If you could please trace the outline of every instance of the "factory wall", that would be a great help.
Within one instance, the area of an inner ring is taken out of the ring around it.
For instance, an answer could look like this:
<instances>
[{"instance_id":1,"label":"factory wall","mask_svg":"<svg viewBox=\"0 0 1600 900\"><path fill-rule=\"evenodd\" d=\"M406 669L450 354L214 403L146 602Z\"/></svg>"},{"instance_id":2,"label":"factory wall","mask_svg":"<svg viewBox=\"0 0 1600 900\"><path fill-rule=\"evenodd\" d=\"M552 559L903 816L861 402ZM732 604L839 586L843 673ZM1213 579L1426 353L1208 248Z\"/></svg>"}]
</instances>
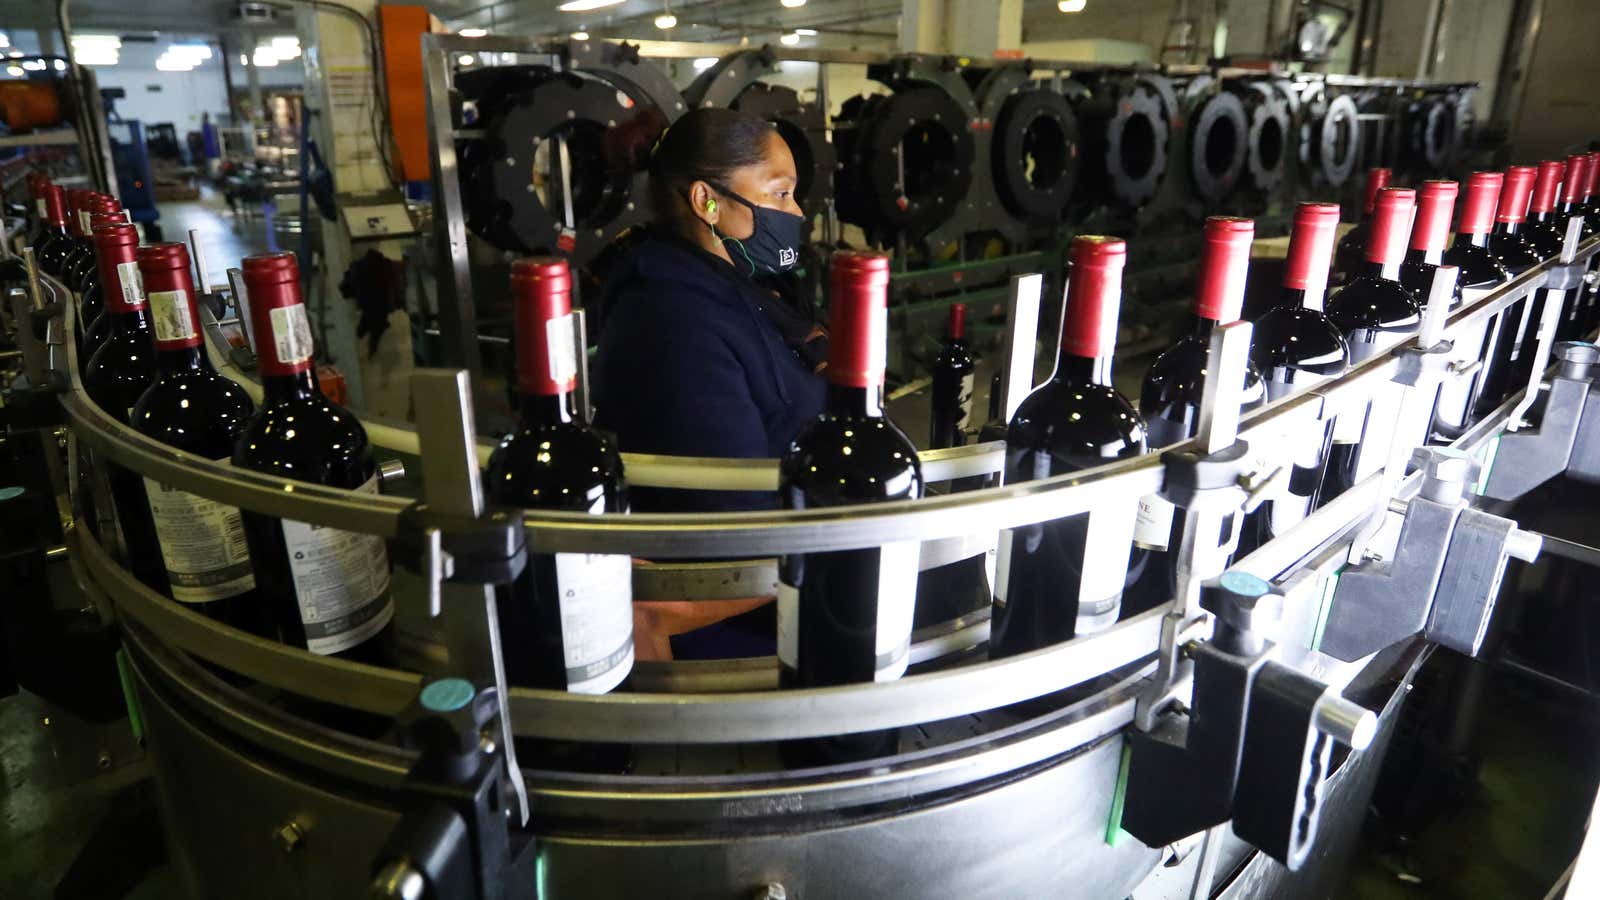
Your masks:
<instances>
[{"instance_id":1,"label":"factory wall","mask_svg":"<svg viewBox=\"0 0 1600 900\"><path fill-rule=\"evenodd\" d=\"M1600 50L1596 39L1600 32L1595 26L1596 7L1594 0L1545 0L1542 19L1528 70L1519 114L1511 132L1513 160L1520 162L1548 158L1583 149L1589 141L1600 139L1600 95L1595 86L1600 83Z\"/></svg>"}]
</instances>

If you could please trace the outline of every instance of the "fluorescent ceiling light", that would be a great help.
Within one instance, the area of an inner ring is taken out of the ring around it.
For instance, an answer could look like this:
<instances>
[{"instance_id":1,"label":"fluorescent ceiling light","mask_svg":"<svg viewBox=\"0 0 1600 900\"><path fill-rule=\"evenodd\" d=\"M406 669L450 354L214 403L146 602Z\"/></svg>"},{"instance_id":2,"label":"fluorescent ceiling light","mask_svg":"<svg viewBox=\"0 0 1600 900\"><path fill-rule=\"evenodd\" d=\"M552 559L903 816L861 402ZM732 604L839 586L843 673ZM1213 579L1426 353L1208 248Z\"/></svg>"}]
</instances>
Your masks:
<instances>
[{"instance_id":1,"label":"fluorescent ceiling light","mask_svg":"<svg viewBox=\"0 0 1600 900\"><path fill-rule=\"evenodd\" d=\"M801 36L815 36L818 34L817 30L808 28L794 28L794 33Z\"/></svg>"},{"instance_id":2,"label":"fluorescent ceiling light","mask_svg":"<svg viewBox=\"0 0 1600 900\"><path fill-rule=\"evenodd\" d=\"M111 34L76 34L72 37L71 42L75 50L80 47L99 46L107 46L120 49L122 43L119 36Z\"/></svg>"},{"instance_id":3,"label":"fluorescent ceiling light","mask_svg":"<svg viewBox=\"0 0 1600 900\"><path fill-rule=\"evenodd\" d=\"M596 10L622 4L625 0L569 0L556 8L561 12L582 12Z\"/></svg>"},{"instance_id":4,"label":"fluorescent ceiling light","mask_svg":"<svg viewBox=\"0 0 1600 900\"><path fill-rule=\"evenodd\" d=\"M188 59L163 55L156 60L155 66L158 71L190 71L196 66Z\"/></svg>"},{"instance_id":5,"label":"fluorescent ceiling light","mask_svg":"<svg viewBox=\"0 0 1600 900\"><path fill-rule=\"evenodd\" d=\"M11 50L7 55L12 58L19 58L25 55L22 50ZM76 46L74 49L76 50Z\"/></svg>"},{"instance_id":6,"label":"fluorescent ceiling light","mask_svg":"<svg viewBox=\"0 0 1600 900\"><path fill-rule=\"evenodd\" d=\"M1083 11L1086 7L1087 0L1059 0L1058 5L1058 10L1063 13L1074 13Z\"/></svg>"},{"instance_id":7,"label":"fluorescent ceiling light","mask_svg":"<svg viewBox=\"0 0 1600 900\"><path fill-rule=\"evenodd\" d=\"M676 26L678 21L676 16L669 12L655 17L654 23L657 28L663 30L669 30Z\"/></svg>"},{"instance_id":8,"label":"fluorescent ceiling light","mask_svg":"<svg viewBox=\"0 0 1600 900\"><path fill-rule=\"evenodd\" d=\"M259 47L258 45L252 57L251 64L257 67L275 67L278 63L278 59L271 51L270 47Z\"/></svg>"},{"instance_id":9,"label":"fluorescent ceiling light","mask_svg":"<svg viewBox=\"0 0 1600 900\"><path fill-rule=\"evenodd\" d=\"M198 62L211 59L214 55L210 46L203 44L173 44L168 47L164 55Z\"/></svg>"},{"instance_id":10,"label":"fluorescent ceiling light","mask_svg":"<svg viewBox=\"0 0 1600 900\"><path fill-rule=\"evenodd\" d=\"M61 59L55 59L53 65L53 66L56 71L65 71L67 67L66 61Z\"/></svg>"},{"instance_id":11,"label":"fluorescent ceiling light","mask_svg":"<svg viewBox=\"0 0 1600 900\"><path fill-rule=\"evenodd\" d=\"M75 51L74 58L78 64L89 66L114 66L120 63L120 57L118 52L114 47L105 50L85 51Z\"/></svg>"},{"instance_id":12,"label":"fluorescent ceiling light","mask_svg":"<svg viewBox=\"0 0 1600 900\"><path fill-rule=\"evenodd\" d=\"M475 61L475 57L470 54L463 54L458 57L458 63L463 66L471 66Z\"/></svg>"},{"instance_id":13,"label":"fluorescent ceiling light","mask_svg":"<svg viewBox=\"0 0 1600 900\"><path fill-rule=\"evenodd\" d=\"M781 44L788 46L793 46L798 44L800 40L800 35L791 32L783 34L780 39Z\"/></svg>"},{"instance_id":14,"label":"fluorescent ceiling light","mask_svg":"<svg viewBox=\"0 0 1600 900\"><path fill-rule=\"evenodd\" d=\"M11 65L6 68L7 73L15 77L19 77L24 75L24 70L19 66L15 65Z\"/></svg>"},{"instance_id":15,"label":"fluorescent ceiling light","mask_svg":"<svg viewBox=\"0 0 1600 900\"><path fill-rule=\"evenodd\" d=\"M693 68L697 71L703 71L710 68L718 62L718 57L702 57L696 58L693 62Z\"/></svg>"},{"instance_id":16,"label":"fluorescent ceiling light","mask_svg":"<svg viewBox=\"0 0 1600 900\"><path fill-rule=\"evenodd\" d=\"M586 31L578 31L571 34L571 39L579 41L586 41L590 39L590 34Z\"/></svg>"},{"instance_id":17,"label":"fluorescent ceiling light","mask_svg":"<svg viewBox=\"0 0 1600 900\"><path fill-rule=\"evenodd\" d=\"M799 8L806 5L807 0L780 0L781 5L785 8Z\"/></svg>"},{"instance_id":18,"label":"fluorescent ceiling light","mask_svg":"<svg viewBox=\"0 0 1600 900\"><path fill-rule=\"evenodd\" d=\"M289 35L273 37L270 42L269 46L274 57L281 61L298 58L301 54L301 46L298 36Z\"/></svg>"},{"instance_id":19,"label":"fluorescent ceiling light","mask_svg":"<svg viewBox=\"0 0 1600 900\"><path fill-rule=\"evenodd\" d=\"M248 66L250 63L250 59L248 55L242 52L239 57L240 59L240 64L243 66Z\"/></svg>"},{"instance_id":20,"label":"fluorescent ceiling light","mask_svg":"<svg viewBox=\"0 0 1600 900\"><path fill-rule=\"evenodd\" d=\"M0 32L0 48L5 48L10 46L9 35L3 32Z\"/></svg>"},{"instance_id":21,"label":"fluorescent ceiling light","mask_svg":"<svg viewBox=\"0 0 1600 900\"><path fill-rule=\"evenodd\" d=\"M463 28L457 32L459 36L470 38L484 37L488 34L487 29L481 28Z\"/></svg>"},{"instance_id":22,"label":"fluorescent ceiling light","mask_svg":"<svg viewBox=\"0 0 1600 900\"><path fill-rule=\"evenodd\" d=\"M46 67L45 61L38 59L29 59L22 63L22 68L28 71L43 71Z\"/></svg>"}]
</instances>

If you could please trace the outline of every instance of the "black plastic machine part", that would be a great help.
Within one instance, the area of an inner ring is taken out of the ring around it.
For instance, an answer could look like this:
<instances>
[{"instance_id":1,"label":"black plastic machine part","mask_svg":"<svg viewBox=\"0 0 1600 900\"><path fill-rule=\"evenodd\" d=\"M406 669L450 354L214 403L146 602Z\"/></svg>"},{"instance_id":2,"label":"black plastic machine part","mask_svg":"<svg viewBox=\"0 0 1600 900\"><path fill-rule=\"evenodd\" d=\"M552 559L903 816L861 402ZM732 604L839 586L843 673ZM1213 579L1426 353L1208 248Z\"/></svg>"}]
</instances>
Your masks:
<instances>
[{"instance_id":1,"label":"black plastic machine part","mask_svg":"<svg viewBox=\"0 0 1600 900\"><path fill-rule=\"evenodd\" d=\"M1243 85L1241 91L1247 111L1248 131L1246 146L1246 169L1251 186L1261 193L1272 193L1282 184L1291 138L1291 118L1288 100L1270 81L1253 81Z\"/></svg>"},{"instance_id":2,"label":"black plastic machine part","mask_svg":"<svg viewBox=\"0 0 1600 900\"><path fill-rule=\"evenodd\" d=\"M401 788L403 814L374 862L372 896L423 900L508 900L538 896L534 867L536 844L531 836L508 829L504 792L504 756L495 742L498 701L494 687L479 687L460 677L430 680L399 718L407 743L420 753Z\"/></svg>"},{"instance_id":3,"label":"black plastic machine part","mask_svg":"<svg viewBox=\"0 0 1600 900\"><path fill-rule=\"evenodd\" d=\"M1200 100L1197 112L1191 116L1189 147L1190 173L1196 194L1203 200L1213 202L1226 198L1236 187L1246 165L1248 126L1243 101L1232 91L1220 90Z\"/></svg>"},{"instance_id":4,"label":"black plastic machine part","mask_svg":"<svg viewBox=\"0 0 1600 900\"><path fill-rule=\"evenodd\" d=\"M1301 159L1322 182L1331 187L1341 187L1354 173L1361 149L1361 128L1356 103L1349 95L1315 96L1304 108Z\"/></svg>"},{"instance_id":5,"label":"black plastic machine part","mask_svg":"<svg viewBox=\"0 0 1600 900\"><path fill-rule=\"evenodd\" d=\"M1317 706L1326 686L1268 658L1271 647L1254 624L1273 591L1267 582L1242 572L1227 572L1202 586L1201 606L1216 616L1213 639L1185 647L1194 667L1192 705L1186 712L1163 715L1154 731L1129 731L1130 758L1122 827L1149 846L1159 847L1231 820L1236 834L1294 871L1307 859L1316 836L1322 780L1326 777L1332 742L1313 725Z\"/></svg>"},{"instance_id":6,"label":"black plastic machine part","mask_svg":"<svg viewBox=\"0 0 1600 900\"><path fill-rule=\"evenodd\" d=\"M1054 222L1059 220L1078 182L1080 163L1080 136L1077 116L1063 94L1040 87L1019 89L1007 98L994 122L991 158L996 187L1002 202L1014 215L1032 222Z\"/></svg>"},{"instance_id":7,"label":"black plastic machine part","mask_svg":"<svg viewBox=\"0 0 1600 900\"><path fill-rule=\"evenodd\" d=\"M918 240L951 218L965 201L971 182L975 146L966 111L945 88L921 82L906 82L891 94L849 98L835 122L834 140L841 166L836 181L836 205L841 220L862 227L871 243L892 243L897 236Z\"/></svg>"},{"instance_id":8,"label":"black plastic machine part","mask_svg":"<svg viewBox=\"0 0 1600 900\"><path fill-rule=\"evenodd\" d=\"M503 508L492 509L479 518L463 518L438 514L422 501L416 501L401 512L399 533L391 544L392 559L414 571L425 572L430 532L436 530L440 535L440 549L451 561L445 580L457 583L494 585L508 584L515 580L527 563L525 531L522 526L523 510Z\"/></svg>"},{"instance_id":9,"label":"black plastic machine part","mask_svg":"<svg viewBox=\"0 0 1600 900\"><path fill-rule=\"evenodd\" d=\"M1085 174L1093 183L1096 178L1104 178L1104 201L1123 207L1140 207L1154 197L1165 173L1168 151L1171 87L1164 79L1143 78L1135 79L1110 77L1094 81L1091 86L1092 94L1078 109L1085 131L1087 164Z\"/></svg>"}]
</instances>

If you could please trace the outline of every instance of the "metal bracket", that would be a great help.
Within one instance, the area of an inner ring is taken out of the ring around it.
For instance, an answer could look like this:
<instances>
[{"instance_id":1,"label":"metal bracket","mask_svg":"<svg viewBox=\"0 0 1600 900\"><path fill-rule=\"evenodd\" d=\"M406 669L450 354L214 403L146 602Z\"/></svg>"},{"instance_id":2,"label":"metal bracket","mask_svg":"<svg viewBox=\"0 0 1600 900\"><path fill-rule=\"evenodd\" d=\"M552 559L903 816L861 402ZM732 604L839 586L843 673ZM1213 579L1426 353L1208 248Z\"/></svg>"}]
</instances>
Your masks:
<instances>
[{"instance_id":1,"label":"metal bracket","mask_svg":"<svg viewBox=\"0 0 1600 900\"><path fill-rule=\"evenodd\" d=\"M1502 435L1483 495L1496 500L1514 500L1567 471L1588 401L1591 385L1588 377L1591 366L1600 361L1600 348L1581 342L1562 342L1556 349L1562 368L1550 385L1541 422L1537 429L1511 432Z\"/></svg>"}]
</instances>

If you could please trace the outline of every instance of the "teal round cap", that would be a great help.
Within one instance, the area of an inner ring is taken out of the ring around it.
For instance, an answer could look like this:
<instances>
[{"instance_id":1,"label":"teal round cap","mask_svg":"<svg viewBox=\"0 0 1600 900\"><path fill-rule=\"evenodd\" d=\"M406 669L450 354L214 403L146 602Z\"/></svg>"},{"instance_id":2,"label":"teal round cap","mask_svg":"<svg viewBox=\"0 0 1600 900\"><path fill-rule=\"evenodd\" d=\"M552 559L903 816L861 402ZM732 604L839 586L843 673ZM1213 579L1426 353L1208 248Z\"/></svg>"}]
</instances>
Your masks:
<instances>
[{"instance_id":1,"label":"teal round cap","mask_svg":"<svg viewBox=\"0 0 1600 900\"><path fill-rule=\"evenodd\" d=\"M1222 574L1218 581L1220 587L1232 593L1246 597L1260 597L1272 593L1271 585L1266 581L1252 574L1236 571L1230 571Z\"/></svg>"},{"instance_id":2,"label":"teal round cap","mask_svg":"<svg viewBox=\"0 0 1600 900\"><path fill-rule=\"evenodd\" d=\"M420 698L423 707L434 712L450 712L458 710L468 705L476 695L476 689L470 681L460 678L445 678L428 683L421 691Z\"/></svg>"}]
</instances>

